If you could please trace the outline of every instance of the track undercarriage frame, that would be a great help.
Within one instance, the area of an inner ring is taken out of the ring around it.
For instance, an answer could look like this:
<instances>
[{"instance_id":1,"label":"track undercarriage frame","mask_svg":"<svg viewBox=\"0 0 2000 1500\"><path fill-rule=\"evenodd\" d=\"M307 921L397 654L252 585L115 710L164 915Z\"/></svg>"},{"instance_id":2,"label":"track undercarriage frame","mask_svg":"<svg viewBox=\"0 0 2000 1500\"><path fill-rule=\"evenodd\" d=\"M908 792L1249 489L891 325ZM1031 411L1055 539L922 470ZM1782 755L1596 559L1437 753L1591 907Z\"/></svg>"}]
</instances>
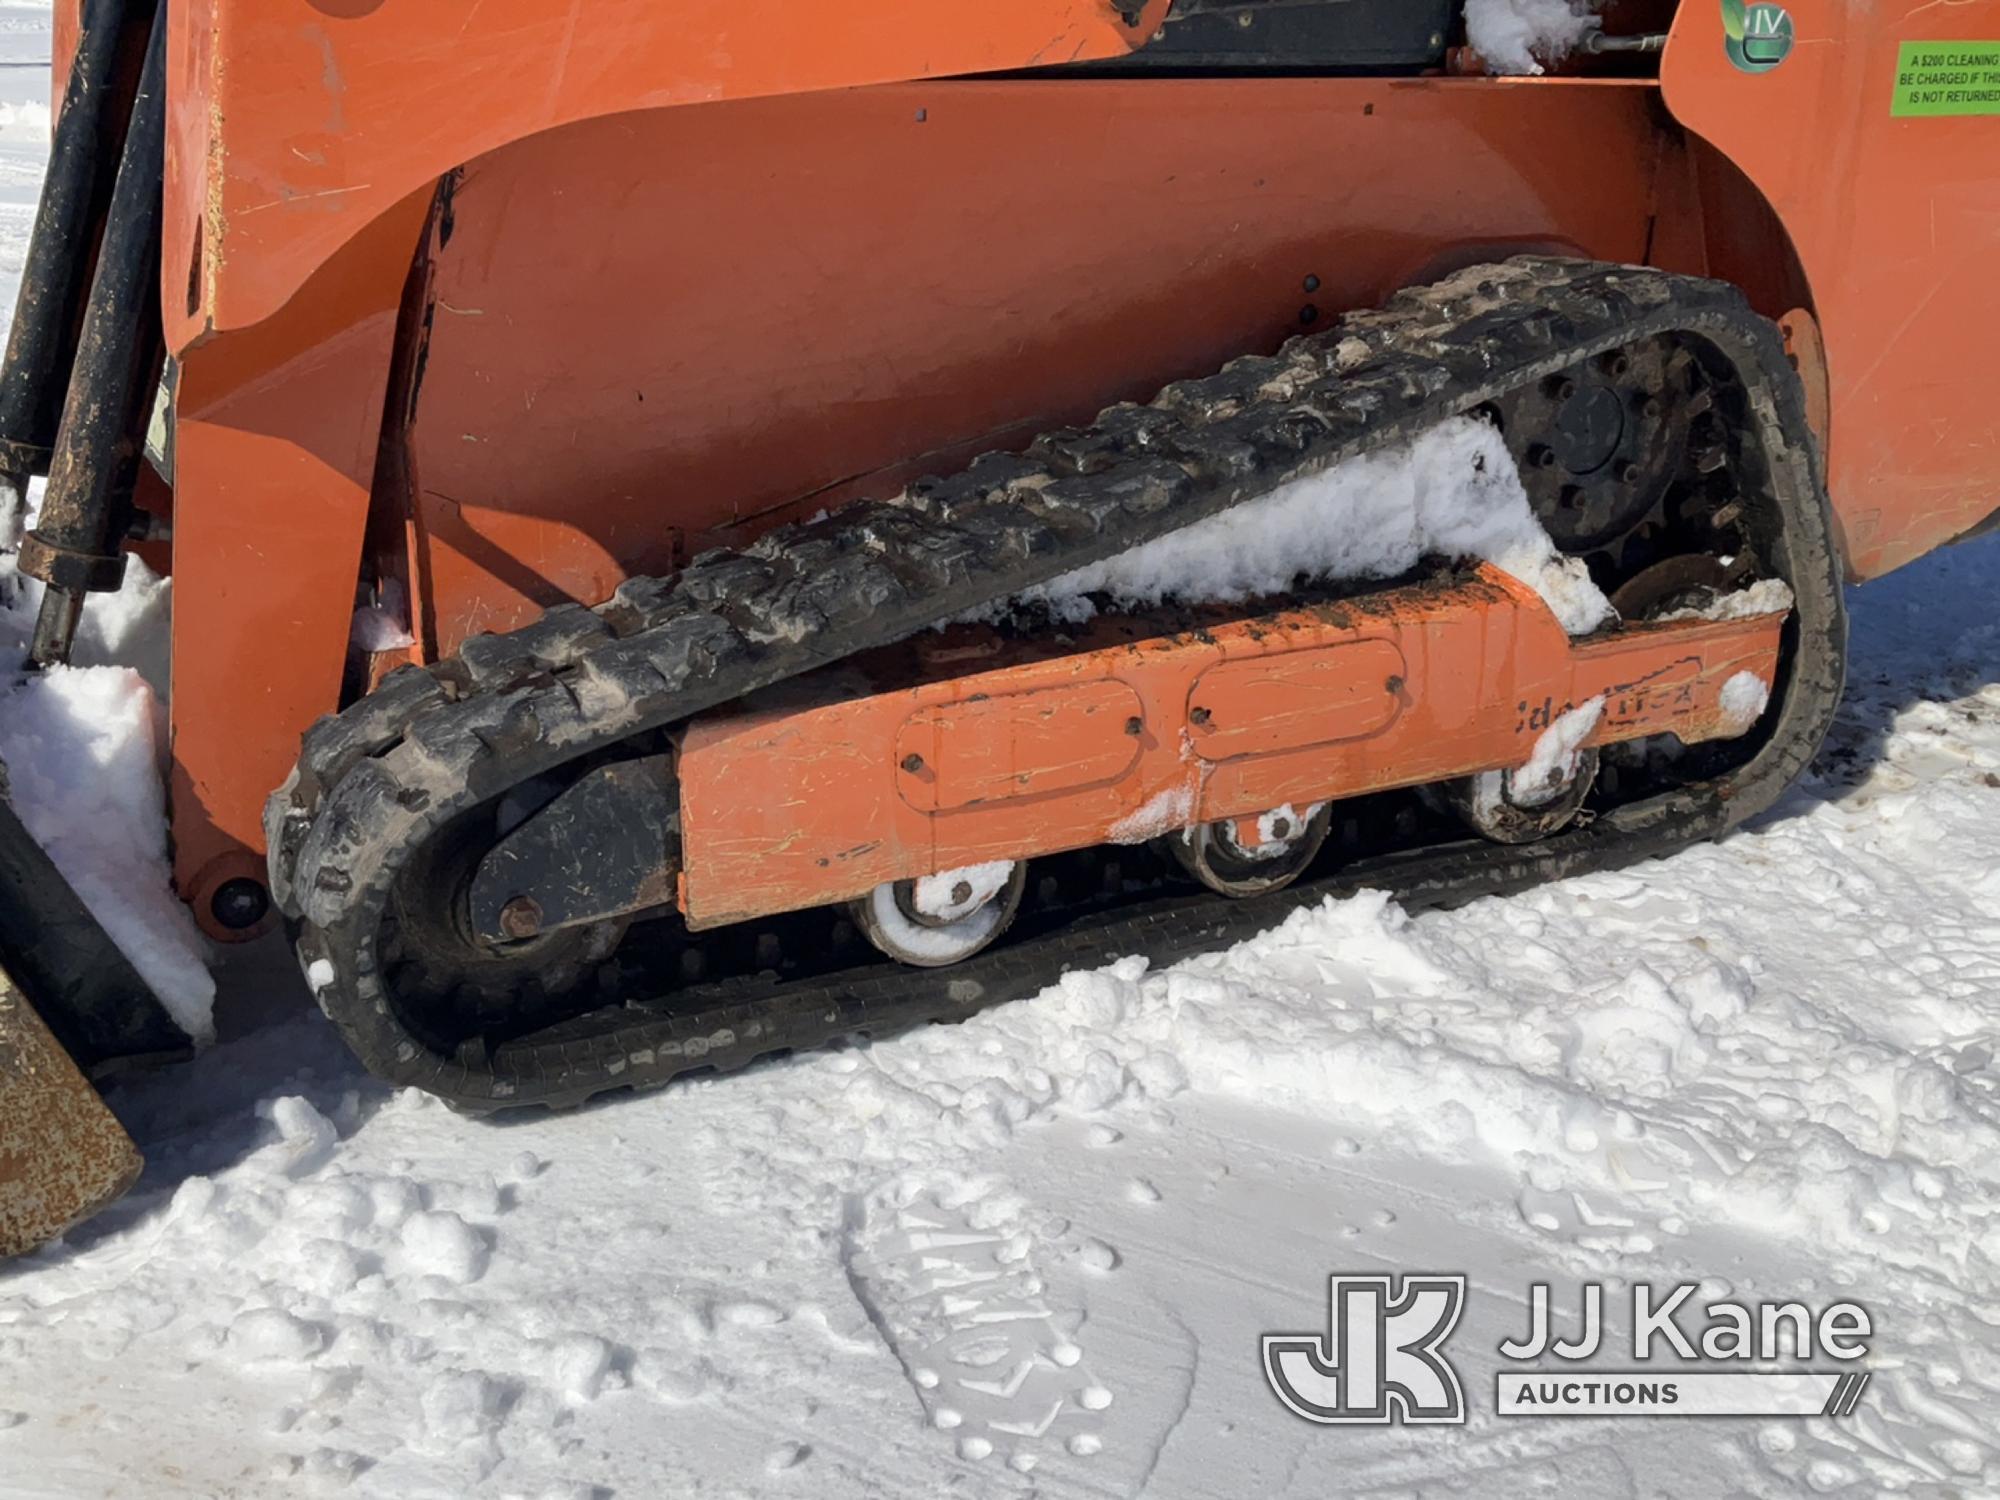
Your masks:
<instances>
[{"instance_id":1,"label":"track undercarriage frame","mask_svg":"<svg viewBox=\"0 0 2000 1500\"><path fill-rule=\"evenodd\" d=\"M1468 270L1318 335L1005 457L697 560L676 576L631 582L598 611L559 607L534 627L480 639L434 670L406 669L308 736L300 769L266 812L275 881L322 1005L373 1069L475 1109L575 1100L840 1036L947 1016L1032 990L1072 964L1140 952L1165 959L1246 932L1313 893L1384 883L1418 903L1504 890L1546 875L1616 864L1722 830L1770 803L1816 748L1837 697L1845 646L1837 576L1801 390L1775 331L1722 285L1588 263L1522 259ZM1485 571L1174 634L1034 645L982 683L975 640L925 629L1239 506L1334 463L1405 440L1452 416L1500 411L1511 393L1622 368L1620 355L1664 339L1685 351L1675 400L1691 413L1660 512L1592 555L1614 579L1652 551L1692 546L1790 586L1790 611L1632 623L1576 643L1520 584ZM1603 697L1595 754L1672 733L1692 748L1685 772L1651 777L1640 760L1532 845L1455 836L1396 790L1520 764L1563 710ZM1077 849L1045 876L996 888L1015 931L985 952L983 940L943 975L857 952L841 898L989 863ZM1292 800L1333 807L1343 832L1293 884L1198 908L1121 845L1269 811ZM608 820L660 830L646 879L614 878L618 901L592 906L572 850L563 891L534 887L533 859L494 874L489 849L530 846L620 764L639 793ZM876 694L856 685L866 656L900 649L933 660L925 681ZM1044 713L1006 700L1065 679L1074 688ZM1074 783L1006 798L1004 782L1032 772ZM1727 705L1727 683L1746 674L1757 689L1752 713Z\"/></svg>"}]
</instances>

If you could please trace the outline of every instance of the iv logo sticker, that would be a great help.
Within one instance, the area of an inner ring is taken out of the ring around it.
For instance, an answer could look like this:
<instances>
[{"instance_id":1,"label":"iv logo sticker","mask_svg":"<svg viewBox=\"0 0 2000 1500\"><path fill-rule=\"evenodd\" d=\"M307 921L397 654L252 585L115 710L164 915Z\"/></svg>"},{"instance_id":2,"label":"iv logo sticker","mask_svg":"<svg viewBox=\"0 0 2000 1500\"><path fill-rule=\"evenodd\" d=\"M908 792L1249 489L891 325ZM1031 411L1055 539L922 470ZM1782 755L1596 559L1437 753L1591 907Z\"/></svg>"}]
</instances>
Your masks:
<instances>
[{"instance_id":1,"label":"iv logo sticker","mask_svg":"<svg viewBox=\"0 0 2000 1500\"><path fill-rule=\"evenodd\" d=\"M1772 3L1746 3L1742 0L1721 0L1727 53L1732 64L1741 71L1754 74L1768 72L1782 63L1791 52L1795 38L1793 21L1784 6Z\"/></svg>"}]
</instances>

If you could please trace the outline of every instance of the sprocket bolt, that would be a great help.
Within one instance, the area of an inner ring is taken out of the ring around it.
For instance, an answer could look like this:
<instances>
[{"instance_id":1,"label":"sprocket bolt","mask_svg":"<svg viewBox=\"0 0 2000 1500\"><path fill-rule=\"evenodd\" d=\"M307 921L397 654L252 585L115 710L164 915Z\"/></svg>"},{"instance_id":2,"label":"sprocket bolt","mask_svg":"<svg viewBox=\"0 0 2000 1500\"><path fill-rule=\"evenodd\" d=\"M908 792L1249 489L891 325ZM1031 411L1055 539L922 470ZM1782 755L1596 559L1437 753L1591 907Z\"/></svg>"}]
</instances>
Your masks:
<instances>
[{"instance_id":1,"label":"sprocket bolt","mask_svg":"<svg viewBox=\"0 0 2000 1500\"><path fill-rule=\"evenodd\" d=\"M532 938L540 933L544 912L538 902L531 896L519 895L508 900L501 909L499 916L499 927L508 937L516 939Z\"/></svg>"}]
</instances>

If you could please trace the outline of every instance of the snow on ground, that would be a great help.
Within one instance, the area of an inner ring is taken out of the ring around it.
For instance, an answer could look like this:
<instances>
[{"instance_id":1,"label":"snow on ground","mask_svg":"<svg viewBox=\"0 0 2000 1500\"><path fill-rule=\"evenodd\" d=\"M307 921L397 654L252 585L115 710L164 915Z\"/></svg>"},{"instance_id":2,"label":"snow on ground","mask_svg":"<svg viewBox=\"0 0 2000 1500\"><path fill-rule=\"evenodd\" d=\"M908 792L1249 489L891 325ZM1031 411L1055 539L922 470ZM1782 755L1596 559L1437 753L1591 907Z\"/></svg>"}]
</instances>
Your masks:
<instances>
[{"instance_id":1,"label":"snow on ground","mask_svg":"<svg viewBox=\"0 0 2000 1500\"><path fill-rule=\"evenodd\" d=\"M359 1074L275 948L233 953L222 970L224 1041L189 1066L117 1087L110 1096L150 1156L140 1189L103 1219L0 1276L0 1494L256 1493L282 1482L361 1495L1575 1495L2000 1494L2000 1068L2000 635L1987 606L2000 584L2000 537L1927 560L1856 595L1854 690L1808 782L1746 833L1663 861L1414 919L1370 895L1303 912L1255 942L1157 974L1129 961L976 1018L554 1117L478 1123ZM1847 1421L1527 1420L1490 1415L1496 1344L1523 1331L1529 1283L1552 1281L1562 1310L1582 1279L1699 1279L1741 1297L1859 1298L1875 1317L1870 1392ZM1465 1271L1474 1301L1451 1346L1474 1402L1465 1428L1313 1428L1286 1413L1262 1383L1258 1335L1321 1326L1332 1271Z\"/></svg>"},{"instance_id":2,"label":"snow on ground","mask_svg":"<svg viewBox=\"0 0 2000 1500\"><path fill-rule=\"evenodd\" d=\"M27 677L11 669L26 656L43 586L16 573L13 554L0 556L0 662L0 757L13 807L74 889L179 1023L197 1042L209 1040L215 987L206 967L208 946L171 886L163 788L170 584L130 557L122 590L87 600L70 666ZM39 480L29 497L31 506L39 500Z\"/></svg>"},{"instance_id":3,"label":"snow on ground","mask_svg":"<svg viewBox=\"0 0 2000 1500\"><path fill-rule=\"evenodd\" d=\"M14 810L184 1030L201 1042L211 1037L214 984L207 970L207 945L171 886L163 794L170 584L130 557L123 589L87 600L71 665L29 678L10 671L27 653L43 585L16 572L13 554L0 555L0 658L9 669L0 679L0 756ZM30 506L39 502L40 481L31 488Z\"/></svg>"},{"instance_id":4,"label":"snow on ground","mask_svg":"<svg viewBox=\"0 0 2000 1500\"><path fill-rule=\"evenodd\" d=\"M138 672L115 666L61 668L0 691L0 765L5 768L11 802L27 828L183 1029L200 1042L210 1038L214 985L204 961L205 945L170 883L155 699Z\"/></svg>"},{"instance_id":5,"label":"snow on ground","mask_svg":"<svg viewBox=\"0 0 2000 1500\"><path fill-rule=\"evenodd\" d=\"M1251 943L1157 973L1129 960L955 1026L809 1055L560 1116L477 1122L369 1081L347 1058L278 945L231 951L220 966L220 1042L187 1066L115 1085L108 1096L149 1156L135 1193L64 1242L0 1270L0 1495L735 1496L1560 1496L1996 1495L2000 1485L2000 669L2000 537L1935 557L1855 594L1854 682L1831 742L1802 786L1746 832L1663 861L1413 919L1374 895L1308 909ZM1701 1280L1715 1296L1862 1300L1873 1313L1872 1385L1849 1420L1528 1420L1491 1414L1497 1343L1523 1331L1529 1284L1548 1281L1567 1310L1581 1280ZM1329 1272L1465 1272L1472 1299L1449 1347L1472 1401L1464 1427L1314 1427L1285 1412L1262 1380L1259 1335L1324 1327ZM107 691L97 723L128 716L136 697ZM0 263L16 227L0 172ZM0 3L0 61L23 13Z\"/></svg>"},{"instance_id":6,"label":"snow on ground","mask_svg":"<svg viewBox=\"0 0 2000 1500\"><path fill-rule=\"evenodd\" d=\"M0 0L0 143L0 284L5 284L8 312L21 269L46 161L50 97L50 8L48 0Z\"/></svg>"}]
</instances>

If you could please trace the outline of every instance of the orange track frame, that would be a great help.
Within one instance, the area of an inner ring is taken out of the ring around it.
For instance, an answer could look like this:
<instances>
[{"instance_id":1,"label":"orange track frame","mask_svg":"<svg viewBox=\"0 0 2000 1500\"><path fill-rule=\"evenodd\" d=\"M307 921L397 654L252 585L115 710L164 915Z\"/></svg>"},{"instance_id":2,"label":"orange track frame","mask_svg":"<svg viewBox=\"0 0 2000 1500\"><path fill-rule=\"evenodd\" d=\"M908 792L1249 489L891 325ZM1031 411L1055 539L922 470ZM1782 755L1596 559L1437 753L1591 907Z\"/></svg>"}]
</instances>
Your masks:
<instances>
[{"instance_id":1,"label":"orange track frame","mask_svg":"<svg viewBox=\"0 0 2000 1500\"><path fill-rule=\"evenodd\" d=\"M684 913L696 929L857 896L884 882L982 862L1148 838L1202 822L1524 764L1555 716L1601 695L1606 704L1589 744L1603 745L1671 731L1689 743L1746 732L1721 706L1724 683L1747 672L1768 688L1776 677L1783 613L1729 621L1631 626L1573 643L1535 593L1507 575L1486 567L1463 585L1392 589L1359 599L1147 640L1122 622L1098 626L1074 653L977 670L977 648L918 647L945 676L918 686L851 697L844 677L825 706L748 711L695 722L680 745Z\"/></svg>"},{"instance_id":2,"label":"orange track frame","mask_svg":"<svg viewBox=\"0 0 2000 1500\"><path fill-rule=\"evenodd\" d=\"M206 926L215 887L261 866L259 810L313 717L338 707L354 592L366 566L413 591L423 659L556 598L601 599L626 572L666 569L713 536L737 537L1158 386L1427 275L1514 248L1553 249L1724 276L1791 326L1822 412L1833 505L1853 576L1881 573L1975 525L1994 503L1992 390L2000 381L2000 280L1985 273L2000 199L1992 119L1893 119L1888 112L1900 42L1960 37L1989 6L1796 6L1794 55L1762 76L1729 66L1714 0L1680 5L1659 82L1574 79L941 80L1121 55L1158 26L1167 1L1037 0L953 9L922 0L839 0L806 9L751 0L424 0L178 0L170 8L170 119L161 302L178 365L172 803L178 884ZM456 218L437 209L448 176L460 189ZM803 153L816 173L780 180Z\"/></svg>"}]
</instances>

